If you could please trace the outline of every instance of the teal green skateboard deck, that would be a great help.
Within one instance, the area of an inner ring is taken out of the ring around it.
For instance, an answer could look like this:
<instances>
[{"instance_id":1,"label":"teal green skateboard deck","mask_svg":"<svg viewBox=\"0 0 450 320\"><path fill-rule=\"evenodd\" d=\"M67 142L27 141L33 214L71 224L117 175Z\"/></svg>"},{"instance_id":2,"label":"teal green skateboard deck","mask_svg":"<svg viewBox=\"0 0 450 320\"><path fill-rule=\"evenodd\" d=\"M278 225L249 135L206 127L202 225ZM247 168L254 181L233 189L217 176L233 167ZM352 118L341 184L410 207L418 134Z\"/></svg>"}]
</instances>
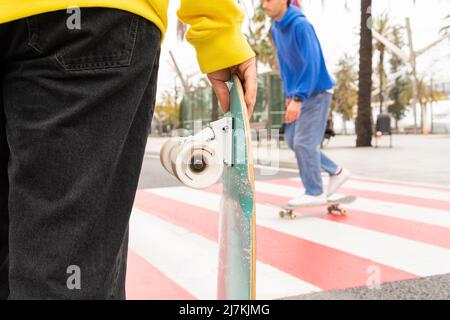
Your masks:
<instances>
[{"instance_id":1,"label":"teal green skateboard deck","mask_svg":"<svg viewBox=\"0 0 450 320\"><path fill-rule=\"evenodd\" d=\"M223 196L221 202L219 226L219 256L218 279L218 300L255 300L256 282L256 227L254 173L251 144L251 136L249 119L244 99L244 93L242 85L238 77L233 75L233 82L230 92L230 112L233 119L233 165L225 168L223 174Z\"/></svg>"}]
</instances>

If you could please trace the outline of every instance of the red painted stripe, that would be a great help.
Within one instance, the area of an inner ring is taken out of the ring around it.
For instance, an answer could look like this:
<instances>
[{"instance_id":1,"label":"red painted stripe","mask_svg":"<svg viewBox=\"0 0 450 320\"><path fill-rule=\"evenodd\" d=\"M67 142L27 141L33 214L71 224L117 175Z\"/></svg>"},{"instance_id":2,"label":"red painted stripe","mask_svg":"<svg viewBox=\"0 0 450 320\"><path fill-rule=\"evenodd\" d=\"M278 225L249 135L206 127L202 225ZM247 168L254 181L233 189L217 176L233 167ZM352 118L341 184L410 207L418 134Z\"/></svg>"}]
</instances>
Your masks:
<instances>
[{"instance_id":1,"label":"red painted stripe","mask_svg":"<svg viewBox=\"0 0 450 320\"><path fill-rule=\"evenodd\" d=\"M368 278L367 267L375 265L381 269L382 283L418 278L417 276L391 267L338 250L331 248L261 226L257 226L257 259L262 262L268 264L325 290L331 290L364 286ZM135 202L135 207L173 223L217 242L218 228L218 216L217 212L155 195L149 192L138 191Z\"/></svg>"},{"instance_id":2,"label":"red painted stripe","mask_svg":"<svg viewBox=\"0 0 450 320\"><path fill-rule=\"evenodd\" d=\"M438 191L449 192L450 194L450 188L448 188L444 186L437 186L433 185L421 184L413 182L410 183L385 180L372 179L368 178L355 177L351 177L351 180L370 183L384 184L397 186L408 187L421 188L433 190Z\"/></svg>"},{"instance_id":3,"label":"red painted stripe","mask_svg":"<svg viewBox=\"0 0 450 320\"><path fill-rule=\"evenodd\" d=\"M351 213L345 217L340 217L324 215L325 211L323 208L308 208L301 211L304 213L321 216L321 218L350 225L396 236L437 246L450 249L450 228L413 221L399 218L385 216L381 215L357 210L351 210ZM256 203L269 204L281 206L287 203L290 198L267 194L261 192L257 192L256 197ZM290 180L286 180L286 185L283 180L276 180L274 183L287 186L294 184L298 186L298 182ZM217 185L205 191L213 192L217 194L221 194L221 186ZM264 181L271 184L274 181Z\"/></svg>"},{"instance_id":4,"label":"red painted stripe","mask_svg":"<svg viewBox=\"0 0 450 320\"><path fill-rule=\"evenodd\" d=\"M428 208L438 209L439 210L450 211L450 197L448 201L431 199L401 195L392 194L374 191L369 191L358 189L343 187L339 189L339 194L351 195L364 198L395 203L404 204L421 207ZM300 181L286 179L284 180L276 180L264 181L264 182L286 186L304 188Z\"/></svg>"},{"instance_id":5,"label":"red painted stripe","mask_svg":"<svg viewBox=\"0 0 450 320\"><path fill-rule=\"evenodd\" d=\"M388 234L449 249L450 249L450 228L424 223L399 218L384 216L380 214L371 213L352 209L346 217L339 217L327 215L325 208L306 208L300 211L304 214L308 214L320 216L320 218L358 227ZM267 194L257 191L256 198L257 203L283 206L290 198ZM220 186L216 186L208 190L208 191L220 194Z\"/></svg>"},{"instance_id":6,"label":"red painted stripe","mask_svg":"<svg viewBox=\"0 0 450 320\"><path fill-rule=\"evenodd\" d=\"M174 282L141 257L131 250L129 250L128 258L126 286L127 298L129 300L195 300L195 297L191 295L188 291L180 287Z\"/></svg>"}]
</instances>

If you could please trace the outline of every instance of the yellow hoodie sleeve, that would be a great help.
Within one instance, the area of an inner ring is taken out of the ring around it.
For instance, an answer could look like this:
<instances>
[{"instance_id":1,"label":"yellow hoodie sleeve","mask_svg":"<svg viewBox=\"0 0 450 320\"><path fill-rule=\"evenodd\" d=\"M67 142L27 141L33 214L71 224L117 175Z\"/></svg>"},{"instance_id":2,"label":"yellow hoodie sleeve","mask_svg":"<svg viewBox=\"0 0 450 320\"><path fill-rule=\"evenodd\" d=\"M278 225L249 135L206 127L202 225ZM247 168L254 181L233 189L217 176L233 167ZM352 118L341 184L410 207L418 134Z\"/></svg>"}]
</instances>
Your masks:
<instances>
[{"instance_id":1,"label":"yellow hoodie sleeve","mask_svg":"<svg viewBox=\"0 0 450 320\"><path fill-rule=\"evenodd\" d=\"M191 26L186 34L186 40L195 47L200 68L203 73L208 73L236 65L241 63L251 58L255 55L246 40L241 30L241 26L245 16L233 0L181 0L181 6L178 12L178 16L180 20Z\"/></svg>"}]
</instances>

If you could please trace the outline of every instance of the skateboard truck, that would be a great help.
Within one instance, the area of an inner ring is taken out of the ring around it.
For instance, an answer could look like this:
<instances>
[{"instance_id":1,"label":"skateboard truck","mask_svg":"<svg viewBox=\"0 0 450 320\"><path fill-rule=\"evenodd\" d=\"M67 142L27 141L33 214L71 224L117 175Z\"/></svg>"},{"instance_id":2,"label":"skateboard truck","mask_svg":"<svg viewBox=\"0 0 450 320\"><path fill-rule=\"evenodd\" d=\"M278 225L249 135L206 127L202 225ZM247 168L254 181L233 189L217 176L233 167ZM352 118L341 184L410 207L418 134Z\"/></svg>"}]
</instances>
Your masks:
<instances>
[{"instance_id":1,"label":"skateboard truck","mask_svg":"<svg viewBox=\"0 0 450 320\"><path fill-rule=\"evenodd\" d=\"M217 121L212 122L209 126L193 136L185 137L177 137L169 139L163 146L160 153L160 159L163 166L168 172L178 178L181 182L190 187L198 189L206 188L215 184L222 176L224 166L233 166L233 150L232 146L233 138L233 121L232 117L225 117Z\"/></svg>"},{"instance_id":2,"label":"skateboard truck","mask_svg":"<svg viewBox=\"0 0 450 320\"><path fill-rule=\"evenodd\" d=\"M221 154L223 159L223 164L227 166L232 166L232 157L233 121L232 117L224 117L224 118L210 123L209 127L206 128L197 134L193 136L193 140L202 140L206 142L211 141L216 141L221 149Z\"/></svg>"}]
</instances>

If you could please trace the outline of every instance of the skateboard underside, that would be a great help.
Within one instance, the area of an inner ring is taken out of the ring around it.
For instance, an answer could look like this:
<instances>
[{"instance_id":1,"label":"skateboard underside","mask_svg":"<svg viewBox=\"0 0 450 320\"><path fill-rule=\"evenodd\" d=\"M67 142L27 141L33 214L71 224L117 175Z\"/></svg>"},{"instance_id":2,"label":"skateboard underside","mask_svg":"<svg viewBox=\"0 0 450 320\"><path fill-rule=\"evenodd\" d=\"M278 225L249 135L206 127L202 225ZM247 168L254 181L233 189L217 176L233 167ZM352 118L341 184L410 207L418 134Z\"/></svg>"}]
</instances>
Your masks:
<instances>
[{"instance_id":1,"label":"skateboard underside","mask_svg":"<svg viewBox=\"0 0 450 320\"><path fill-rule=\"evenodd\" d=\"M294 211L313 207L325 207L326 211L329 215L338 216L347 216L347 209L341 205L349 204L353 203L357 198L353 196L345 196L347 197L342 197L332 201L328 201L326 204L318 206L301 206L295 207L283 206L279 212L279 217L284 218L296 219L297 215Z\"/></svg>"},{"instance_id":2,"label":"skateboard underside","mask_svg":"<svg viewBox=\"0 0 450 320\"><path fill-rule=\"evenodd\" d=\"M327 213L331 215L338 216L346 216L348 211L344 208L339 205L341 204L332 204L334 205L329 205L327 208ZM295 219L297 218L297 214L295 212L296 209L283 209L279 211L279 216L282 218L286 218Z\"/></svg>"}]
</instances>

